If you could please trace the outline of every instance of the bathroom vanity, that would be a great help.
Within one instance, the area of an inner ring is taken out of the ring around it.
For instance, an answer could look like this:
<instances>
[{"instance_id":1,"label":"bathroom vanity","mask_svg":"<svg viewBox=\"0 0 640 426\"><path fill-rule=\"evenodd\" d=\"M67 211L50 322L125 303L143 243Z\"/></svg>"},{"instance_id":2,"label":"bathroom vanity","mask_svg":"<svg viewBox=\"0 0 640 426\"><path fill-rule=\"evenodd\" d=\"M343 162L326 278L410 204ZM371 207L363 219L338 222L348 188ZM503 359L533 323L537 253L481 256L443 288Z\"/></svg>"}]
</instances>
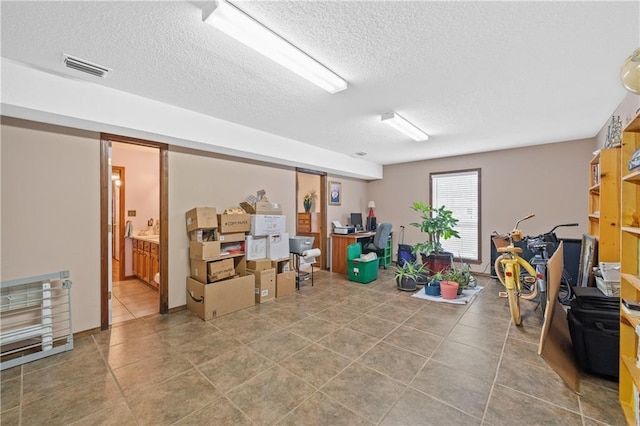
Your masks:
<instances>
[{"instance_id":1,"label":"bathroom vanity","mask_svg":"<svg viewBox=\"0 0 640 426\"><path fill-rule=\"evenodd\" d=\"M156 275L159 271L159 236L133 236L132 257L133 273L141 280L157 289L160 285L155 279Z\"/></svg>"}]
</instances>

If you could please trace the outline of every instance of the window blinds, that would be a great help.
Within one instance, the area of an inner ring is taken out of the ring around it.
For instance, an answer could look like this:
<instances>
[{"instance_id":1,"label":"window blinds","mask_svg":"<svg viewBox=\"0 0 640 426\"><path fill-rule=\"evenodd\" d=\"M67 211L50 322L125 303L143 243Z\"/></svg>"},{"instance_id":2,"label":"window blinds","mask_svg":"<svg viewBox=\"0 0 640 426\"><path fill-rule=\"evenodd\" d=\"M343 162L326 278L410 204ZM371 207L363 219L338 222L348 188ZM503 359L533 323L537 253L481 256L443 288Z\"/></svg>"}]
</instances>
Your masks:
<instances>
[{"instance_id":1,"label":"window blinds","mask_svg":"<svg viewBox=\"0 0 640 426\"><path fill-rule=\"evenodd\" d=\"M456 259L479 260L478 246L479 236L479 170L431 174L431 204L435 207L444 206L453 212L453 216L459 220L456 229L461 237L441 241L444 250L452 253Z\"/></svg>"}]
</instances>

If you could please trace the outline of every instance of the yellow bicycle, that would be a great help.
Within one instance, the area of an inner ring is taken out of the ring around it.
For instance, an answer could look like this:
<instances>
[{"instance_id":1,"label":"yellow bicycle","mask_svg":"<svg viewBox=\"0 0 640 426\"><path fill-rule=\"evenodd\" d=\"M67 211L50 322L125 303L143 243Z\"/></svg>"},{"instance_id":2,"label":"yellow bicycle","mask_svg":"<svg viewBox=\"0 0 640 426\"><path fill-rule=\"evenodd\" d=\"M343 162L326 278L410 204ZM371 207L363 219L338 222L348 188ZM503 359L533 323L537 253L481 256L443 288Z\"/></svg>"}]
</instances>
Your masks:
<instances>
[{"instance_id":1,"label":"yellow bicycle","mask_svg":"<svg viewBox=\"0 0 640 426\"><path fill-rule=\"evenodd\" d=\"M535 268L526 260L519 255L524 251L519 247L515 247L514 243L523 240L523 233L518 227L520 222L534 217L533 213L517 221L514 229L506 235L498 235L494 232L492 240L497 250L501 254L494 263L496 274L501 283L505 286L507 292L500 292L500 297L507 297L509 303L511 315L516 326L521 325L521 317L519 300L522 298L528 300L534 300L538 297L537 284L537 276ZM521 276L522 268L530 275Z\"/></svg>"}]
</instances>

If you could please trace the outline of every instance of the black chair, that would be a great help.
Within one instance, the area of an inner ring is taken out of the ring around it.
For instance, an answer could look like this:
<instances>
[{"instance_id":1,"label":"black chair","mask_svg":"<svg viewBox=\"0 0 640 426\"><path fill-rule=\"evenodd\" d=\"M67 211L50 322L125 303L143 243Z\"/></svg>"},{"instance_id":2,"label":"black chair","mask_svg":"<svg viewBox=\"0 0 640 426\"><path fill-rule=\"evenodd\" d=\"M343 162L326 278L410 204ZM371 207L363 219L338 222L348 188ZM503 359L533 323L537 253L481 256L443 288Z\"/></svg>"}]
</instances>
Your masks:
<instances>
[{"instance_id":1,"label":"black chair","mask_svg":"<svg viewBox=\"0 0 640 426\"><path fill-rule=\"evenodd\" d=\"M384 252L387 246L390 236L392 227L392 223L383 223L377 226L376 233L373 239L363 245L363 253L367 253L374 252L380 257L384 257ZM387 269L385 264L383 264L384 269Z\"/></svg>"}]
</instances>

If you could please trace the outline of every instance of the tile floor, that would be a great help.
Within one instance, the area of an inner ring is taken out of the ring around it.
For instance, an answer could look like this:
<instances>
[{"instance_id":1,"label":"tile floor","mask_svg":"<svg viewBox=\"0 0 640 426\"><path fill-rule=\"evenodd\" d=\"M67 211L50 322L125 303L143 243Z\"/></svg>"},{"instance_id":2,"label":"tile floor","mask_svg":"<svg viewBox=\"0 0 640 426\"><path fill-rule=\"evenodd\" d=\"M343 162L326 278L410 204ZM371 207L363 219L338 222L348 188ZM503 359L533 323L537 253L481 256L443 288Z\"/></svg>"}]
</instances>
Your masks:
<instances>
[{"instance_id":1,"label":"tile floor","mask_svg":"<svg viewBox=\"0 0 640 426\"><path fill-rule=\"evenodd\" d=\"M525 424L592 425L625 423L617 398L616 383L582 375L581 395L575 395L536 353L540 324L531 304L524 302L524 326L517 328L510 323L507 301L496 296L500 284L486 277L478 280L485 288L471 305L457 306L417 300L394 288L391 269L381 272L378 280L368 285L356 284L328 272L316 272L315 287L304 286L298 293L206 322L186 310L166 316L154 315L115 325L111 330L76 339L74 350L1 372L1 424L6 425L104 425L184 425L516 425Z\"/></svg>"},{"instance_id":2,"label":"tile floor","mask_svg":"<svg viewBox=\"0 0 640 426\"><path fill-rule=\"evenodd\" d=\"M112 292L113 296L112 301L112 324L116 324L157 313L159 312L159 295L158 291L137 279L133 279L119 282L114 282Z\"/></svg>"}]
</instances>

